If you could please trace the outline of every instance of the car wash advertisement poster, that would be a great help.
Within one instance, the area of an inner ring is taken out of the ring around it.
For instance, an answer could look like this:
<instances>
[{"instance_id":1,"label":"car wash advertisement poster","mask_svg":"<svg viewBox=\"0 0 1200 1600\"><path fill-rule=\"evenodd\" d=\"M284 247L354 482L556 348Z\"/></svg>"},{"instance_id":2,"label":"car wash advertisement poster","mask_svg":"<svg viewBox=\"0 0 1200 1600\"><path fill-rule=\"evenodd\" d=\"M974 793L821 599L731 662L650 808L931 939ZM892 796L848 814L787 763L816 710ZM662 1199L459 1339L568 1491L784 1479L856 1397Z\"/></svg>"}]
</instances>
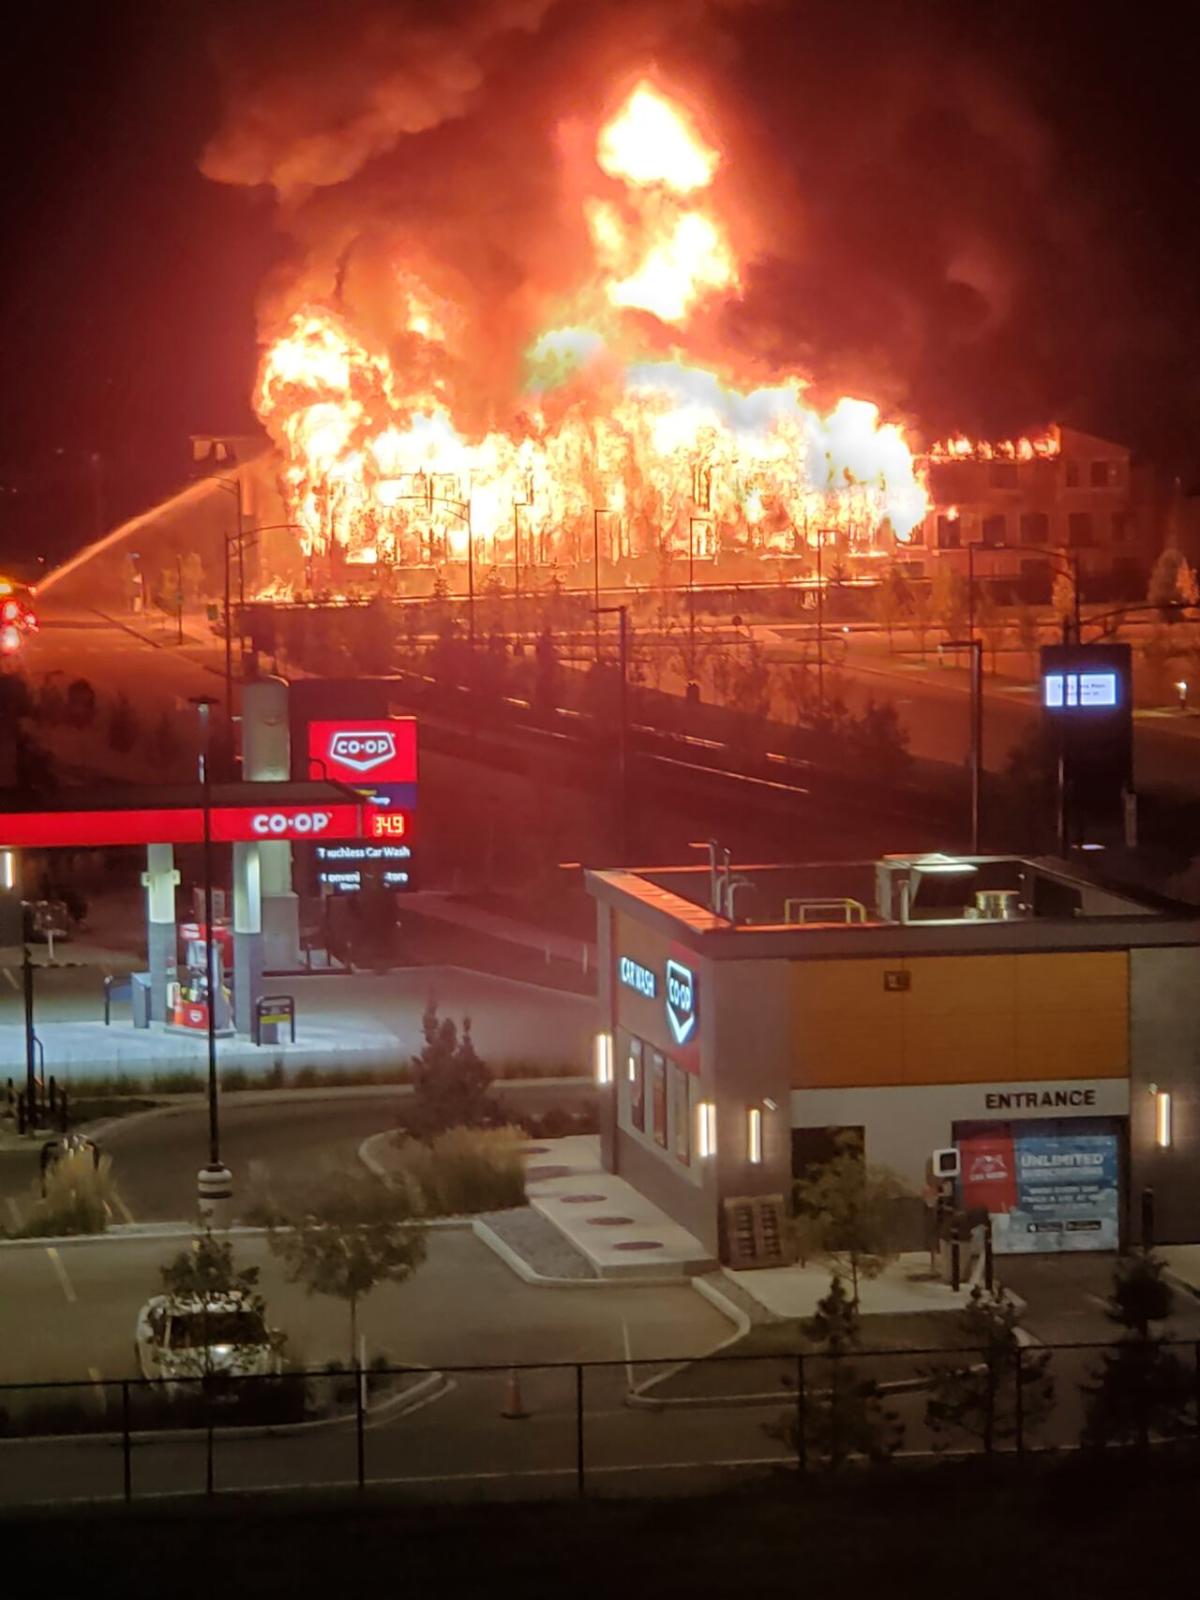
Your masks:
<instances>
[{"instance_id":1,"label":"car wash advertisement poster","mask_svg":"<svg viewBox=\"0 0 1200 1600\"><path fill-rule=\"evenodd\" d=\"M985 1208L993 1215L993 1248L1002 1253L1060 1252L1066 1250L1115 1250L1118 1246L1119 1200L1119 1156L1116 1130L1093 1122L1033 1121L985 1124L962 1129L959 1134L962 1204L966 1209Z\"/></svg>"}]
</instances>

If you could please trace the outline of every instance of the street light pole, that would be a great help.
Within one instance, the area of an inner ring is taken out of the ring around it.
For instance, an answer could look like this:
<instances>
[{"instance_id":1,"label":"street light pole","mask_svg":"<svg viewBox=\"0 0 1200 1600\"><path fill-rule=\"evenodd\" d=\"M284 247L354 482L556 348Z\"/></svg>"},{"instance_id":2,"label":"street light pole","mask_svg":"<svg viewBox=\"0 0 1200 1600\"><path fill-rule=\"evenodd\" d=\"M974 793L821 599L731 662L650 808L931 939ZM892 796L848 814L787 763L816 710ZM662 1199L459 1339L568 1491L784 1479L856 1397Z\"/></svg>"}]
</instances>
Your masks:
<instances>
[{"instance_id":1,"label":"street light pole","mask_svg":"<svg viewBox=\"0 0 1200 1600\"><path fill-rule=\"evenodd\" d=\"M627 787L628 747L628 606L621 604L597 609L607 614L617 614L619 621L619 663L620 677L618 745L618 780L619 796L618 819L618 840L620 860L625 865L628 860L628 810Z\"/></svg>"},{"instance_id":2,"label":"street light pole","mask_svg":"<svg viewBox=\"0 0 1200 1600\"><path fill-rule=\"evenodd\" d=\"M695 647L694 551L694 531L697 523L705 524L708 518L692 516L689 520L689 561L688 574L689 628L688 675L690 682L695 682L697 673Z\"/></svg>"},{"instance_id":3,"label":"street light pole","mask_svg":"<svg viewBox=\"0 0 1200 1600\"><path fill-rule=\"evenodd\" d=\"M982 641L972 638L964 640L948 640L940 648L949 650L968 649L971 655L970 698L970 823L971 853L976 856L980 850L982 767Z\"/></svg>"},{"instance_id":4,"label":"street light pole","mask_svg":"<svg viewBox=\"0 0 1200 1600\"><path fill-rule=\"evenodd\" d=\"M199 773L202 788L205 962L207 994L207 1023L209 1158L207 1166L201 1169L198 1181L199 1212L202 1220L212 1227L225 1221L231 1194L231 1175L221 1162L216 1044L216 1013L217 987L214 969L213 884L210 763L211 747L210 713L214 702L209 696L193 698L199 714L201 741Z\"/></svg>"}]
</instances>

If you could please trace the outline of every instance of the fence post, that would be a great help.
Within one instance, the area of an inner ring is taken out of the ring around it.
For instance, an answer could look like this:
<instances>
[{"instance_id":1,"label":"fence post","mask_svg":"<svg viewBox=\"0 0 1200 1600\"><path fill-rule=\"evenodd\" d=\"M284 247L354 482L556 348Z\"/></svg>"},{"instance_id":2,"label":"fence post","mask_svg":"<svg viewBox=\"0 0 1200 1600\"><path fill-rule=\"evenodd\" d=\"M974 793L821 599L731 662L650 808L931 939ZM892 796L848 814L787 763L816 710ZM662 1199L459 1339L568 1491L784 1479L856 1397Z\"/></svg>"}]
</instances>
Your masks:
<instances>
[{"instance_id":1,"label":"fence post","mask_svg":"<svg viewBox=\"0 0 1200 1600\"><path fill-rule=\"evenodd\" d=\"M576 1477L577 1493L580 1498L584 1497L586 1491L585 1480L584 1409L584 1371L582 1363L576 1363L575 1371L576 1389L575 1397L576 1421Z\"/></svg>"},{"instance_id":2,"label":"fence post","mask_svg":"<svg viewBox=\"0 0 1200 1600\"><path fill-rule=\"evenodd\" d=\"M1015 1345L1014 1358L1015 1391L1014 1402L1014 1420L1015 1448L1018 1456L1023 1456L1025 1447L1024 1432L1023 1377L1023 1348L1019 1343Z\"/></svg>"},{"instance_id":3,"label":"fence post","mask_svg":"<svg viewBox=\"0 0 1200 1600\"><path fill-rule=\"evenodd\" d=\"M984 1450L986 1455L991 1456L994 1449L996 1388L995 1355L993 1347L989 1345L986 1351L987 1379L986 1393L987 1397L987 1404L984 1428Z\"/></svg>"},{"instance_id":4,"label":"fence post","mask_svg":"<svg viewBox=\"0 0 1200 1600\"><path fill-rule=\"evenodd\" d=\"M365 1488L365 1428L364 1415L363 1374L360 1364L356 1373L355 1393L356 1399L356 1452L357 1486L360 1491Z\"/></svg>"},{"instance_id":5,"label":"fence post","mask_svg":"<svg viewBox=\"0 0 1200 1600\"><path fill-rule=\"evenodd\" d=\"M122 1408L123 1488L124 1502L128 1505L132 1499L131 1442L129 1394L129 1380L122 1380L121 1386Z\"/></svg>"},{"instance_id":6,"label":"fence post","mask_svg":"<svg viewBox=\"0 0 1200 1600\"><path fill-rule=\"evenodd\" d=\"M797 1437L797 1474L803 1478L807 1470L807 1405L805 1357L801 1351L797 1353L796 1385L797 1397L796 1415Z\"/></svg>"}]
</instances>

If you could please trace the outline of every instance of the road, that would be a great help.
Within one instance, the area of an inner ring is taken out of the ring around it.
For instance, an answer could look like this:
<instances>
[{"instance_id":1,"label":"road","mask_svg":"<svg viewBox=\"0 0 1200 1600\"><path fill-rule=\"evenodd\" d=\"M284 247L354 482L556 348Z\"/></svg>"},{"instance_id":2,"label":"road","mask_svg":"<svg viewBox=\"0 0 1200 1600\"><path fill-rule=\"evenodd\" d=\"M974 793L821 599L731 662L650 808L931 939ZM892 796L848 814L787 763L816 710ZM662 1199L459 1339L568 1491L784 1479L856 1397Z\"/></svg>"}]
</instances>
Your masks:
<instances>
[{"instance_id":1,"label":"road","mask_svg":"<svg viewBox=\"0 0 1200 1600\"><path fill-rule=\"evenodd\" d=\"M430 1229L426 1262L406 1284L382 1286L362 1302L359 1319L369 1359L384 1354L394 1363L434 1366L573 1360L625 1361L627 1340L634 1360L650 1362L705 1353L730 1334L730 1322L685 1284L661 1288L643 1285L543 1289L530 1287L466 1229ZM187 1246L187 1237L122 1236L0 1246L0 1382L22 1384L134 1377L133 1332L138 1310L159 1287L159 1267ZM270 1323L287 1334L286 1354L292 1363L314 1369L333 1359L349 1360L346 1306L289 1284L263 1236L234 1238L237 1265L259 1266Z\"/></svg>"},{"instance_id":2,"label":"road","mask_svg":"<svg viewBox=\"0 0 1200 1600\"><path fill-rule=\"evenodd\" d=\"M362 1139L396 1125L398 1108L408 1091L398 1087L365 1090L247 1092L224 1095L221 1110L222 1157L234 1174L240 1198L268 1191L281 1202L308 1186L321 1170L353 1168ZM196 1172L208 1157L207 1107L198 1095L193 1102L109 1123L96 1134L103 1149L111 1155L127 1221L150 1222L188 1219L194 1213ZM13 1222L32 1204L38 1172L38 1147L0 1151L0 1202ZM496 1091L513 1114L539 1112L554 1107L581 1109L594 1099L594 1089L585 1081L568 1085L512 1087L500 1082Z\"/></svg>"}]
</instances>

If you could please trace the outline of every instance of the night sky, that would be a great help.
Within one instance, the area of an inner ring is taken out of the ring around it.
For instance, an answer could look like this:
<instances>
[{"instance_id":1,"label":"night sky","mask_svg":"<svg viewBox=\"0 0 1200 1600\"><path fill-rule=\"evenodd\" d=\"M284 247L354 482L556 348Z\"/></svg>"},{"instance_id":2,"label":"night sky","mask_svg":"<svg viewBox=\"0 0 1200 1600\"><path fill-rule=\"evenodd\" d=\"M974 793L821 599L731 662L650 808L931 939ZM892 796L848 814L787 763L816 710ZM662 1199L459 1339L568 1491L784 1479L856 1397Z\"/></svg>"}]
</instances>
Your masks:
<instances>
[{"instance_id":1,"label":"night sky","mask_svg":"<svg viewBox=\"0 0 1200 1600\"><path fill-rule=\"evenodd\" d=\"M188 433L250 428L256 303L269 272L295 255L295 240L334 198L403 190L430 153L467 149L486 180L486 150L503 151L505 119L590 109L599 66L651 58L709 97L750 201L760 211L760 246L723 333L757 361L811 370L819 384L858 390L909 416L928 436L954 427L999 433L1058 419L1128 443L1167 473L1200 476L1200 186L1193 58L1184 38L1145 14L1081 4L806 4L669 0L495 0L496 11L545 13L513 33L481 31L482 0L420 6L263 0L226 4L46 0L7 30L5 236L0 297L3 380L0 432L0 560L40 547L55 556L176 484L186 474ZM361 46L382 13L394 48L413 13L440 19L433 59L443 61L458 18L480 45L481 81L443 125L399 140L344 187L281 214L269 185L210 181L199 170L206 144L242 119L266 73L309 118L336 124L371 86L374 51ZM243 65L239 94L230 96L229 60Z\"/></svg>"}]
</instances>

